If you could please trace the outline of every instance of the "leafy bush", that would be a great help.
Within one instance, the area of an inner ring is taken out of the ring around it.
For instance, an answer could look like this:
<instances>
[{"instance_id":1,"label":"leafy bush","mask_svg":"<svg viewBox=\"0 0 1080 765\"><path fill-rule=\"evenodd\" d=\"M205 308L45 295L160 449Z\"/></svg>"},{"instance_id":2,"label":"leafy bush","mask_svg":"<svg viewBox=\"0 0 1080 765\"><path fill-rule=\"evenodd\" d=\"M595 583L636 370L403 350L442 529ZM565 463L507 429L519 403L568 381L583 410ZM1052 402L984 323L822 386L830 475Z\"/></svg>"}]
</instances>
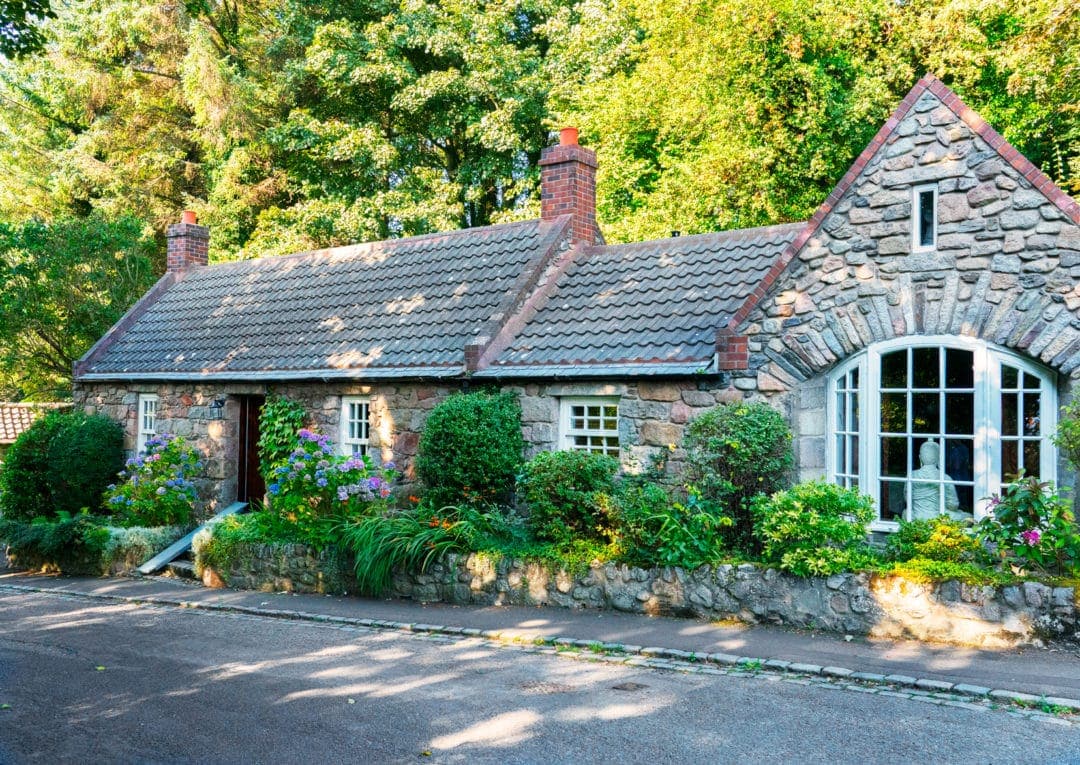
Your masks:
<instances>
[{"instance_id":1,"label":"leafy bush","mask_svg":"<svg viewBox=\"0 0 1080 765\"><path fill-rule=\"evenodd\" d=\"M311 544L298 525L272 512L260 511L227 516L215 524L199 532L193 540L192 544L197 574L201 576L203 568L210 567L225 579L248 544Z\"/></svg>"},{"instance_id":2,"label":"leafy bush","mask_svg":"<svg viewBox=\"0 0 1080 765\"><path fill-rule=\"evenodd\" d=\"M28 521L36 517L48 517L54 514L52 503L49 468L49 447L55 434L63 424L64 414L59 412L51 412L37 420L15 440L9 449L0 472L0 509L5 520Z\"/></svg>"},{"instance_id":3,"label":"leafy bush","mask_svg":"<svg viewBox=\"0 0 1080 765\"><path fill-rule=\"evenodd\" d=\"M755 500L752 509L755 520L754 532L762 543L764 561L778 565L781 569L800 576L827 575L860 567L867 562L865 545L858 545L865 540L866 526L873 517L872 500L853 491L821 480L799 484L789 490Z\"/></svg>"},{"instance_id":4,"label":"leafy bush","mask_svg":"<svg viewBox=\"0 0 1080 765\"><path fill-rule=\"evenodd\" d=\"M908 561L916 558L944 562L963 562L974 563L986 560L984 548L966 523L943 516L936 518L900 522L898 531L890 535L886 545L886 558L896 561Z\"/></svg>"},{"instance_id":5,"label":"leafy bush","mask_svg":"<svg viewBox=\"0 0 1080 765\"><path fill-rule=\"evenodd\" d=\"M77 411L62 417L49 445L48 461L53 507L58 512L76 513L84 507L96 512L102 505L102 498L108 486L115 480L124 463L123 430L117 423L101 415L87 415Z\"/></svg>"},{"instance_id":6,"label":"leafy bush","mask_svg":"<svg viewBox=\"0 0 1080 765\"><path fill-rule=\"evenodd\" d=\"M1053 439L1055 444L1061 451L1074 469L1080 470L1080 395L1073 397L1069 404L1061 409L1058 427Z\"/></svg>"},{"instance_id":7,"label":"leafy bush","mask_svg":"<svg viewBox=\"0 0 1080 765\"><path fill-rule=\"evenodd\" d=\"M426 503L414 508L364 516L344 524L340 531L340 543L354 556L357 581L362 594L380 595L390 586L394 569L398 567L417 572L425 572L430 564L448 553L473 551L488 545L493 538L508 536L498 514L487 513L468 506L444 506L436 510Z\"/></svg>"},{"instance_id":8,"label":"leafy bush","mask_svg":"<svg viewBox=\"0 0 1080 765\"><path fill-rule=\"evenodd\" d=\"M415 465L417 475L425 485L427 498L433 506L463 504L508 504L512 497L515 478L521 468L524 443L521 431L521 411L516 397L511 393L474 392L465 394L454 394L436 406L429 415L420 439Z\"/></svg>"},{"instance_id":9,"label":"leafy bush","mask_svg":"<svg viewBox=\"0 0 1080 765\"><path fill-rule=\"evenodd\" d=\"M914 582L929 583L956 580L966 584L978 586L989 585L1003 585L1015 583L1019 579L1009 573L986 568L975 563L939 560L918 557L894 563L881 571L880 573L897 575Z\"/></svg>"},{"instance_id":10,"label":"leafy bush","mask_svg":"<svg viewBox=\"0 0 1080 765\"><path fill-rule=\"evenodd\" d=\"M197 452L180 437L167 434L162 434L147 440L144 452L136 457L128 459L124 470L120 475L121 483L110 486L106 504L122 526L152 526L183 525L189 522L197 501L197 490L191 479L202 467Z\"/></svg>"},{"instance_id":11,"label":"leafy bush","mask_svg":"<svg viewBox=\"0 0 1080 765\"><path fill-rule=\"evenodd\" d=\"M9 556L16 565L36 570L40 569L75 574L101 574L102 560L109 537L109 531L102 526L99 520L86 513L70 514L62 511L54 516L34 518L30 523L8 520L0 521L0 537L6 540L9 546Z\"/></svg>"},{"instance_id":12,"label":"leafy bush","mask_svg":"<svg viewBox=\"0 0 1080 765\"><path fill-rule=\"evenodd\" d=\"M648 566L678 566L689 568L720 562L725 551L724 535L732 525L732 519L720 513L715 505L705 503L697 490L691 488L685 502L678 502L661 486L651 483L639 484L627 482L619 493L617 504L617 526L624 552L625 560L633 565Z\"/></svg>"},{"instance_id":13,"label":"leafy bush","mask_svg":"<svg viewBox=\"0 0 1080 765\"><path fill-rule=\"evenodd\" d=\"M102 495L123 465L123 432L117 424L100 415L87 415L81 412L51 412L36 421L12 445L0 474L0 504L4 517L10 520L29 520L36 517L57 517L60 512L74 514L84 508L96 510L101 507Z\"/></svg>"},{"instance_id":14,"label":"leafy bush","mask_svg":"<svg viewBox=\"0 0 1080 765\"><path fill-rule=\"evenodd\" d=\"M1002 563L1023 567L1030 566L1051 573L1069 573L1075 570L1080 560L1080 538L1069 502L1057 492L1051 484L1037 479L1021 477L1005 488L1003 494L991 497L990 506L991 514L981 520L977 526L979 537L995 546Z\"/></svg>"},{"instance_id":15,"label":"leafy bush","mask_svg":"<svg viewBox=\"0 0 1080 765\"><path fill-rule=\"evenodd\" d=\"M178 526L154 528L119 528L105 525L108 520L86 513L70 514L62 511L56 518L39 517L30 522L0 520L0 539L6 539L10 546L9 552L16 565L34 570L58 571L67 574L105 575L117 569L126 570L139 565L181 537L186 529Z\"/></svg>"},{"instance_id":16,"label":"leafy bush","mask_svg":"<svg viewBox=\"0 0 1080 765\"><path fill-rule=\"evenodd\" d=\"M518 491L528 508L528 525L537 539L562 543L578 538L594 540L611 534L612 528L610 513L619 463L611 457L582 451L543 452L524 465L522 473L518 480Z\"/></svg>"},{"instance_id":17,"label":"leafy bush","mask_svg":"<svg viewBox=\"0 0 1080 765\"><path fill-rule=\"evenodd\" d=\"M376 512L384 508L391 493L390 486L395 476L392 462L377 470L369 457L357 455L345 456L337 455L329 438L306 429L300 429L295 447L284 464L275 468L272 475L274 482L268 486L271 509L283 518L296 525L306 543L321 547L333 540L333 528L343 519Z\"/></svg>"},{"instance_id":18,"label":"leafy bush","mask_svg":"<svg viewBox=\"0 0 1080 765\"><path fill-rule=\"evenodd\" d=\"M793 461L790 429L780 414L766 404L735 403L716 407L691 421L686 430L687 472L689 481L698 488L706 501L717 503L734 522L730 534L733 544L753 549L756 543L752 533L753 525L750 509L751 499L760 494L770 494L785 487Z\"/></svg>"},{"instance_id":19,"label":"leafy bush","mask_svg":"<svg viewBox=\"0 0 1080 765\"><path fill-rule=\"evenodd\" d=\"M260 473L268 483L272 480L272 475L275 468L285 463L296 445L299 431L304 428L307 418L307 414L302 404L284 396L271 395L266 400L260 412L258 449Z\"/></svg>"}]
</instances>

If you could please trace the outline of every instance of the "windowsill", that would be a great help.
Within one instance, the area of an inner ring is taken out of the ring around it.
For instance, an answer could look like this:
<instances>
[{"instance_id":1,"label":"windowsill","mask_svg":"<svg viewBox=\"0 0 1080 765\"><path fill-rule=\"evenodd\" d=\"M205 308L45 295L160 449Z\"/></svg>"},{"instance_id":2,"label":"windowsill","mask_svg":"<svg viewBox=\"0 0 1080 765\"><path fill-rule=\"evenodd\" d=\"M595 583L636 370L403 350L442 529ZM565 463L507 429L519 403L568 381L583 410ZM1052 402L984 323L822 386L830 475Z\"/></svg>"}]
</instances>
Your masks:
<instances>
[{"instance_id":1,"label":"windowsill","mask_svg":"<svg viewBox=\"0 0 1080 765\"><path fill-rule=\"evenodd\" d=\"M899 523L894 521L885 521L878 520L870 522L869 527L870 531L874 532L889 533L896 533L899 529Z\"/></svg>"}]
</instances>

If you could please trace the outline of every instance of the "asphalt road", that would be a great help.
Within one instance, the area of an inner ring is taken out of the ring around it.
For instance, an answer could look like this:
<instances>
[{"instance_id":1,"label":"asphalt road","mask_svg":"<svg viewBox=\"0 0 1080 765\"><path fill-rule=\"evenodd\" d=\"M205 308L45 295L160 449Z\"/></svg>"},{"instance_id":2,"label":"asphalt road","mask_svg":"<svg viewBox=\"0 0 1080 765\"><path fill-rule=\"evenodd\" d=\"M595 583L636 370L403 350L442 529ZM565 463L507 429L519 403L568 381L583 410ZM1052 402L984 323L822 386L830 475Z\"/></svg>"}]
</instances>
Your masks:
<instances>
[{"instance_id":1,"label":"asphalt road","mask_svg":"<svg viewBox=\"0 0 1080 765\"><path fill-rule=\"evenodd\" d=\"M4 763L208 762L212 763L427 762L570 763L613 762L1045 763L1080 762L1080 729L1012 716L1003 711L936 706L911 700L794 684L771 675L743 678L676 673L490 648L475 640L451 640L173 608L113 604L44 594L0 593L0 708L0 761Z\"/></svg>"}]
</instances>

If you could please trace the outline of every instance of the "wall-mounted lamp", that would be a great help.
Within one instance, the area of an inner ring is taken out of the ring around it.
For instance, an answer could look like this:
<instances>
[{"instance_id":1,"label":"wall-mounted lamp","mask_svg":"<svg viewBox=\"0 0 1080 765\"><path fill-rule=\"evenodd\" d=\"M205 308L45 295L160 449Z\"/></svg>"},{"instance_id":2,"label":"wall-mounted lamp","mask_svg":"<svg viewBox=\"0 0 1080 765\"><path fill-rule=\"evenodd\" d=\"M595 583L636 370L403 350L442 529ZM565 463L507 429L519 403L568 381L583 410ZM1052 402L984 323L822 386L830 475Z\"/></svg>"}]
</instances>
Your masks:
<instances>
[{"instance_id":1,"label":"wall-mounted lamp","mask_svg":"<svg viewBox=\"0 0 1080 765\"><path fill-rule=\"evenodd\" d=\"M222 397L213 400L209 405L209 409L210 419L215 420L219 420L223 419L224 408L226 403L226 398Z\"/></svg>"}]
</instances>

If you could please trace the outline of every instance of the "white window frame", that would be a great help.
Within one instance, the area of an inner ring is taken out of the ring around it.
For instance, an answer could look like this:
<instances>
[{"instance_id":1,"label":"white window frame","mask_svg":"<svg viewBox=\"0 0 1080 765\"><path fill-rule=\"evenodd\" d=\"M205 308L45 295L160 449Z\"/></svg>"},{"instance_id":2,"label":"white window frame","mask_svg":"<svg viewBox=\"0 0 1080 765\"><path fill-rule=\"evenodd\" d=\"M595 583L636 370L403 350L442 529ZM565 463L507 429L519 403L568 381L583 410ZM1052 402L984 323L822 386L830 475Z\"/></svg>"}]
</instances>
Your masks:
<instances>
[{"instance_id":1,"label":"white window frame","mask_svg":"<svg viewBox=\"0 0 1080 765\"><path fill-rule=\"evenodd\" d=\"M1040 413L1041 421L1038 438L1042 443L1040 458L1040 479L1057 483L1057 453L1051 437L1057 427L1057 392L1053 373L1020 355L975 339L952 336L921 336L899 338L872 345L859 355L837 366L829 375L826 401L827 443L827 478L836 482L839 465L836 445L838 434L837 396L840 382L855 367L859 368L858 404L860 412L858 485L860 493L869 494L880 512L880 467L881 355L901 349L926 347L959 349L972 352L974 369L974 448L973 461L974 495L974 515L976 520L987 514L990 496L1001 492L1001 368L1003 363L1035 376L1039 379ZM879 519L869 524L872 531L892 532L899 528L898 522Z\"/></svg>"},{"instance_id":2,"label":"white window frame","mask_svg":"<svg viewBox=\"0 0 1080 765\"><path fill-rule=\"evenodd\" d=\"M560 449L568 451L585 451L605 454L619 460L622 446L622 442L619 430L619 397L601 396L578 396L560 398ZM574 428L572 414L574 406L601 406L601 425L600 429ZM616 438L616 446L613 454L609 445L596 447L574 443L578 437L593 438ZM603 427L603 416L602 407L616 406L615 425L613 429Z\"/></svg>"},{"instance_id":3,"label":"white window frame","mask_svg":"<svg viewBox=\"0 0 1080 765\"><path fill-rule=\"evenodd\" d=\"M912 187L911 216L911 232L912 252L926 252L935 251L937 247L938 231L938 189L937 184L927 184ZM931 244L923 245L920 240L921 204L921 195L926 192L932 192L932 231Z\"/></svg>"},{"instance_id":4,"label":"white window frame","mask_svg":"<svg viewBox=\"0 0 1080 765\"><path fill-rule=\"evenodd\" d=\"M157 394L139 394L137 401L136 455L145 452L146 442L157 435L157 413L159 398Z\"/></svg>"},{"instance_id":5,"label":"white window frame","mask_svg":"<svg viewBox=\"0 0 1080 765\"><path fill-rule=\"evenodd\" d=\"M343 396L341 403L340 416L339 449L342 454L347 456L356 454L367 455L370 447L370 398L366 396ZM358 407L362 413L360 418L352 417L354 407Z\"/></svg>"}]
</instances>

